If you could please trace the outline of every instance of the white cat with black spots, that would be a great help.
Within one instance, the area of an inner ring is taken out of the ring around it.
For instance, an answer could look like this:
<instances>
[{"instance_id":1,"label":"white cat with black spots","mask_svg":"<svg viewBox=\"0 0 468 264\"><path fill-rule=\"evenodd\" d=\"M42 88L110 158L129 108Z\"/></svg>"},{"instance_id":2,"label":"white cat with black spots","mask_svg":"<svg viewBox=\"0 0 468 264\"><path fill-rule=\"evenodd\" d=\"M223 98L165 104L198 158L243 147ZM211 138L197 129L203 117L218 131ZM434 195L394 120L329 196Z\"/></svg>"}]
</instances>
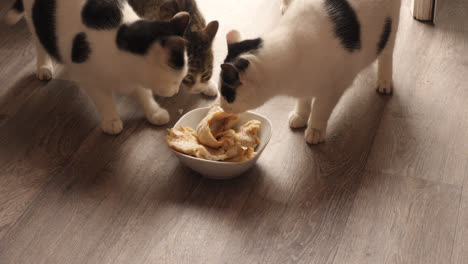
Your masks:
<instances>
[{"instance_id":1,"label":"white cat with black spots","mask_svg":"<svg viewBox=\"0 0 468 264\"><path fill-rule=\"evenodd\" d=\"M277 26L257 39L242 41L240 33L234 30L227 34L228 54L222 68L219 86L221 94L221 106L225 111L237 113L259 107L275 96L284 95L297 98L296 108L289 115L289 126L293 128L306 127L305 140L311 144L318 144L325 140L328 121L333 110L345 91L352 83L359 72L378 59L378 72L377 91L382 94L392 94L392 83L393 52L399 21L401 0L282 0L281 10L284 14Z\"/></svg>"},{"instance_id":2,"label":"white cat with black spots","mask_svg":"<svg viewBox=\"0 0 468 264\"><path fill-rule=\"evenodd\" d=\"M74 79L93 101L100 116L102 130L109 134L118 134L123 130L123 124L117 111L113 93L134 94L150 123L157 125L169 123L169 113L159 106L153 97L153 92L160 96L169 97L178 93L180 85L187 72L187 59L183 34L189 22L189 14L180 12L169 22L150 21L142 20L128 4L126 0L17 0L5 20L10 23L16 23L24 15L36 42L37 60L37 77L41 80L50 80L53 75L52 59L65 65Z\"/></svg>"}]
</instances>

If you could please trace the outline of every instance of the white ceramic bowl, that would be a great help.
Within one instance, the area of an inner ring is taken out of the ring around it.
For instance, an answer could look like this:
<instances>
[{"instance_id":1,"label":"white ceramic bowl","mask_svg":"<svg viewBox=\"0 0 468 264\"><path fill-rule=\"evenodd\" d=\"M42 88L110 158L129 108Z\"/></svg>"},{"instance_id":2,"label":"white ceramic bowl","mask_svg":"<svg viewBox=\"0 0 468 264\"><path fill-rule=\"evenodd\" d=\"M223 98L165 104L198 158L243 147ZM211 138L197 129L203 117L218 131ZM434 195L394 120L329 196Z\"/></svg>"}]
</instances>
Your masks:
<instances>
[{"instance_id":1,"label":"white ceramic bowl","mask_svg":"<svg viewBox=\"0 0 468 264\"><path fill-rule=\"evenodd\" d=\"M258 154L253 159L243 162L234 163L228 162L211 161L190 156L173 150L180 161L182 163L193 170L208 178L217 179L229 179L241 175L253 166L261 155L268 143L271 137L271 122L266 118L258 114L250 112L246 112L241 114L237 125L239 126L253 119L261 121L261 128L258 135L260 139L260 145L255 150ZM179 121L175 124L175 129L180 126L196 128L201 121L207 114L210 108L200 108L191 111L181 117Z\"/></svg>"}]
</instances>

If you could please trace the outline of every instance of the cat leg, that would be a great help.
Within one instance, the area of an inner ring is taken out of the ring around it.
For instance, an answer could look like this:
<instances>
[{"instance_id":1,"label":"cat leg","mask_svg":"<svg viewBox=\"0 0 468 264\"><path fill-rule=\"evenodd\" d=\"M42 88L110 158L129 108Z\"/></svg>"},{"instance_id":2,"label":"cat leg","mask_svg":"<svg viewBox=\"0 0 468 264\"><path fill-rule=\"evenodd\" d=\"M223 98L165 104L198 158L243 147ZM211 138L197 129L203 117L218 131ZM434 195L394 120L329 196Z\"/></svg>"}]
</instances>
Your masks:
<instances>
[{"instance_id":1,"label":"cat leg","mask_svg":"<svg viewBox=\"0 0 468 264\"><path fill-rule=\"evenodd\" d=\"M87 93L94 103L101 119L101 127L104 132L108 134L115 135L119 134L123 129L123 124L117 111L114 98L111 90L103 89L100 87L92 85L82 85L83 90Z\"/></svg>"},{"instance_id":2,"label":"cat leg","mask_svg":"<svg viewBox=\"0 0 468 264\"><path fill-rule=\"evenodd\" d=\"M297 99L295 108L289 115L289 126L292 128L298 128L305 127L307 124L310 115L312 98L300 98L302 99Z\"/></svg>"},{"instance_id":3,"label":"cat leg","mask_svg":"<svg viewBox=\"0 0 468 264\"><path fill-rule=\"evenodd\" d=\"M35 41L36 43L36 53L37 57L36 66L36 76L39 80L46 81L52 79L53 73L53 67L52 60L48 53L47 53L39 42L40 41Z\"/></svg>"},{"instance_id":4,"label":"cat leg","mask_svg":"<svg viewBox=\"0 0 468 264\"><path fill-rule=\"evenodd\" d=\"M339 100L341 96L341 94L338 96L335 95L327 97L316 97L312 105L312 112L309 118L308 122L308 126L305 132L305 137L306 141L310 144L317 144L321 143L325 141L326 133L328 122L332 112Z\"/></svg>"},{"instance_id":5,"label":"cat leg","mask_svg":"<svg viewBox=\"0 0 468 264\"><path fill-rule=\"evenodd\" d=\"M388 95L392 94L393 90L393 58L395 39L395 33L393 33L392 36L386 45L384 49L378 58L378 65L377 88L377 92L384 95Z\"/></svg>"},{"instance_id":6,"label":"cat leg","mask_svg":"<svg viewBox=\"0 0 468 264\"><path fill-rule=\"evenodd\" d=\"M27 24L29 29L33 34L35 40L36 54L37 58L36 59L36 77L40 80L46 81L51 79L53 74L53 67L52 60L39 41L35 33L35 29L32 22L31 18L29 16L25 16Z\"/></svg>"},{"instance_id":7,"label":"cat leg","mask_svg":"<svg viewBox=\"0 0 468 264\"><path fill-rule=\"evenodd\" d=\"M209 80L205 88L201 91L204 95L212 97L217 96L218 92L218 89L216 84L213 80Z\"/></svg>"},{"instance_id":8,"label":"cat leg","mask_svg":"<svg viewBox=\"0 0 468 264\"><path fill-rule=\"evenodd\" d=\"M135 92L136 97L138 102L144 111L147 119L151 124L156 125L164 125L169 122L170 118L168 111L160 107L158 103L154 99L152 91L148 89L144 88L137 88Z\"/></svg>"},{"instance_id":9,"label":"cat leg","mask_svg":"<svg viewBox=\"0 0 468 264\"><path fill-rule=\"evenodd\" d=\"M280 9L282 14L284 15L287 10L289 6L293 0L281 0L281 2Z\"/></svg>"},{"instance_id":10,"label":"cat leg","mask_svg":"<svg viewBox=\"0 0 468 264\"><path fill-rule=\"evenodd\" d=\"M388 95L392 94L393 86L392 74L393 56L393 49L387 49L389 50L384 50L378 59L378 65L377 88L377 92L384 95Z\"/></svg>"}]
</instances>

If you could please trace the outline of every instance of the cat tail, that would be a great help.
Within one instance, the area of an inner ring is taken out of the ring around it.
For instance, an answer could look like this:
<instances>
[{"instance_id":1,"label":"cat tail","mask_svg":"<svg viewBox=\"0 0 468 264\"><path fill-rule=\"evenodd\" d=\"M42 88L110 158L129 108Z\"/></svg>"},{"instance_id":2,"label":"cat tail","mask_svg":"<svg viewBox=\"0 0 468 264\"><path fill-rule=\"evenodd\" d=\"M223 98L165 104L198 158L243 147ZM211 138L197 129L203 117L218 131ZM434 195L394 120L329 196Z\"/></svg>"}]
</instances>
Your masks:
<instances>
[{"instance_id":1,"label":"cat tail","mask_svg":"<svg viewBox=\"0 0 468 264\"><path fill-rule=\"evenodd\" d=\"M21 20L23 18L24 14L24 10L23 1L21 0L16 0L12 7L8 12L4 19L4 23L12 25L15 24Z\"/></svg>"}]
</instances>

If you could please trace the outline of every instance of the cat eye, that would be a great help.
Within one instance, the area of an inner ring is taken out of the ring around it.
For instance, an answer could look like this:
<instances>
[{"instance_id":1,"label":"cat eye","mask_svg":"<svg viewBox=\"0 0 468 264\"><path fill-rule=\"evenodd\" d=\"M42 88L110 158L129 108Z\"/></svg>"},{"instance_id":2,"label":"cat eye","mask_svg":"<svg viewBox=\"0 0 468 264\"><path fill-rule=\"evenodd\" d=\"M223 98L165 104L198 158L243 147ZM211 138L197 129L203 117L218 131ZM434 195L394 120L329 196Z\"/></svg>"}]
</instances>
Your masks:
<instances>
[{"instance_id":1,"label":"cat eye","mask_svg":"<svg viewBox=\"0 0 468 264\"><path fill-rule=\"evenodd\" d=\"M194 80L192 75L188 75L183 79L183 83L186 84L193 84Z\"/></svg>"},{"instance_id":2,"label":"cat eye","mask_svg":"<svg viewBox=\"0 0 468 264\"><path fill-rule=\"evenodd\" d=\"M205 72L202 76L202 80L204 81L208 81L211 77L211 73L209 72Z\"/></svg>"}]
</instances>

